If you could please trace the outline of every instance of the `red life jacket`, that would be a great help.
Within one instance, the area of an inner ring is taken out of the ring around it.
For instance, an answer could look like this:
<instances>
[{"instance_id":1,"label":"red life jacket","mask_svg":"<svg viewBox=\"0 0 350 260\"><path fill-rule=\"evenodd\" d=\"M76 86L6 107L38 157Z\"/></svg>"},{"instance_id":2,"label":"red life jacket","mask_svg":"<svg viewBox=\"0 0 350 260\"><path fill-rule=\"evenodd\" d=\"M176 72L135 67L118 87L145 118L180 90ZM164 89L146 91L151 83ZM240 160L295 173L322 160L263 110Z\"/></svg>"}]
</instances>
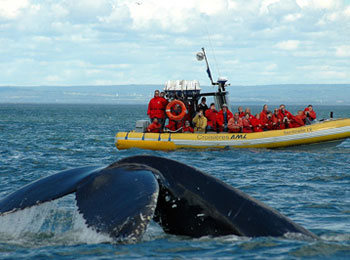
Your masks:
<instances>
[{"instance_id":1,"label":"red life jacket","mask_svg":"<svg viewBox=\"0 0 350 260\"><path fill-rule=\"evenodd\" d=\"M147 131L149 132L156 133L160 133L161 131L161 124L157 123L154 123L154 122L148 126Z\"/></svg>"},{"instance_id":2,"label":"red life jacket","mask_svg":"<svg viewBox=\"0 0 350 260\"><path fill-rule=\"evenodd\" d=\"M169 124L165 126L167 128L172 131L176 131L177 130L183 126L183 123L181 119L181 121L169 120Z\"/></svg>"},{"instance_id":3,"label":"red life jacket","mask_svg":"<svg viewBox=\"0 0 350 260\"><path fill-rule=\"evenodd\" d=\"M263 123L263 124L267 123L267 111L263 110L262 110L260 114L260 119Z\"/></svg>"},{"instance_id":4,"label":"red life jacket","mask_svg":"<svg viewBox=\"0 0 350 260\"><path fill-rule=\"evenodd\" d=\"M251 114L249 114L249 119L250 121L255 119L255 116Z\"/></svg>"},{"instance_id":5,"label":"red life jacket","mask_svg":"<svg viewBox=\"0 0 350 260\"><path fill-rule=\"evenodd\" d=\"M252 133L253 131L253 129L252 129L250 120L244 117L242 120L243 126L243 133Z\"/></svg>"},{"instance_id":6,"label":"red life jacket","mask_svg":"<svg viewBox=\"0 0 350 260\"><path fill-rule=\"evenodd\" d=\"M223 110L220 110L217 115L217 122L220 127L224 124L224 114ZM233 115L232 112L227 109L226 113L227 115L227 123L232 117L233 119Z\"/></svg>"},{"instance_id":7,"label":"red life jacket","mask_svg":"<svg viewBox=\"0 0 350 260\"><path fill-rule=\"evenodd\" d=\"M231 118L228 123L228 130L229 128L228 132L235 133L241 132L241 130L243 126L242 118L238 118L237 122L235 119L236 118Z\"/></svg>"},{"instance_id":8,"label":"red life jacket","mask_svg":"<svg viewBox=\"0 0 350 260\"><path fill-rule=\"evenodd\" d=\"M205 111L205 116L207 119L207 126L209 126L213 128L213 130L216 130L217 128L217 116L218 112L215 110L209 109Z\"/></svg>"},{"instance_id":9,"label":"red life jacket","mask_svg":"<svg viewBox=\"0 0 350 260\"><path fill-rule=\"evenodd\" d=\"M274 114L273 113L272 119L273 125L273 129L276 130L284 129L285 128L283 124L281 124L281 120L279 115L277 116Z\"/></svg>"},{"instance_id":10,"label":"red life jacket","mask_svg":"<svg viewBox=\"0 0 350 260\"><path fill-rule=\"evenodd\" d=\"M316 119L316 112L314 111L309 111L309 108L308 107L304 109L304 113L306 117L310 118L308 119L312 121ZM307 116L307 113L305 112L309 112L309 115Z\"/></svg>"},{"instance_id":11,"label":"red life jacket","mask_svg":"<svg viewBox=\"0 0 350 260\"><path fill-rule=\"evenodd\" d=\"M253 127L254 132L262 132L263 130L263 121L262 123L261 119L259 119L255 118L251 120L251 123Z\"/></svg>"},{"instance_id":12,"label":"red life jacket","mask_svg":"<svg viewBox=\"0 0 350 260\"><path fill-rule=\"evenodd\" d=\"M194 133L194 129L193 128L189 126L190 127L184 127L183 130L184 133L188 132L193 133Z\"/></svg>"},{"instance_id":13,"label":"red life jacket","mask_svg":"<svg viewBox=\"0 0 350 260\"><path fill-rule=\"evenodd\" d=\"M165 99L161 97L155 97L151 99L149 103L148 108L147 114L148 114L150 118L165 118L165 110L167 103L166 99Z\"/></svg>"},{"instance_id":14,"label":"red life jacket","mask_svg":"<svg viewBox=\"0 0 350 260\"><path fill-rule=\"evenodd\" d=\"M268 130L273 130L274 128L273 122L273 118L271 116L270 120L267 116L266 120L268 120L264 123L263 121L264 125L264 128Z\"/></svg>"},{"instance_id":15,"label":"red life jacket","mask_svg":"<svg viewBox=\"0 0 350 260\"><path fill-rule=\"evenodd\" d=\"M284 113L284 115L280 109L279 111L279 116L281 120L286 116L288 119L292 119L293 116L289 111L285 110Z\"/></svg>"},{"instance_id":16,"label":"red life jacket","mask_svg":"<svg viewBox=\"0 0 350 260\"><path fill-rule=\"evenodd\" d=\"M305 120L305 116L296 115L295 117L294 115L292 121L291 119L290 127L292 128L301 127L299 126L303 126L305 125L304 118Z\"/></svg>"}]
</instances>

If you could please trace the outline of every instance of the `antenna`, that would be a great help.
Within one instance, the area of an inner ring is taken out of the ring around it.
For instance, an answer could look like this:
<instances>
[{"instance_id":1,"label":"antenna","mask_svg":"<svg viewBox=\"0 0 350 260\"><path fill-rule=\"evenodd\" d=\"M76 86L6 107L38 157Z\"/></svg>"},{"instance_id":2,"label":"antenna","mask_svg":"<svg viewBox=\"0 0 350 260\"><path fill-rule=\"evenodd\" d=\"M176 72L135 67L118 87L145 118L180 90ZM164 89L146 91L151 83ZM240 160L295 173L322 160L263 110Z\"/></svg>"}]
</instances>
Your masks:
<instances>
[{"instance_id":1,"label":"antenna","mask_svg":"<svg viewBox=\"0 0 350 260\"><path fill-rule=\"evenodd\" d=\"M218 83L214 82L213 81L209 65L205 51L204 47L202 47L202 51L197 53L196 56L196 57L198 61L203 61L201 60L205 59L207 68L207 73L212 85L218 85Z\"/></svg>"}]
</instances>

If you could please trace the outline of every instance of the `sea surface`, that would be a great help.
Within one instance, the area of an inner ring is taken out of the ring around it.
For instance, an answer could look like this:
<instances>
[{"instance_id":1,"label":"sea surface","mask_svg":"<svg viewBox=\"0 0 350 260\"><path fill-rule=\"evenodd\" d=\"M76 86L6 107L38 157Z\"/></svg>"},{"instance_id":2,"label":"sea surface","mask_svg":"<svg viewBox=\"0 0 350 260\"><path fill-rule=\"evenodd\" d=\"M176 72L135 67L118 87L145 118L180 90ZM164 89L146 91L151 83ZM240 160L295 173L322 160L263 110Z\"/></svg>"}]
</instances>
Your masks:
<instances>
[{"instance_id":1,"label":"sea surface","mask_svg":"<svg viewBox=\"0 0 350 260\"><path fill-rule=\"evenodd\" d=\"M350 141L348 140L336 147L320 149L291 149L273 150L243 149L221 150L183 150L172 152L158 152L133 149L119 152L114 145L115 132L133 129L135 120L146 118L146 105L82 105L28 104L0 104L0 199L24 185L43 177L68 169L90 165L108 165L124 157L140 154L151 154L174 159L199 168L241 190L281 212L297 223L321 237L319 241L288 237L280 238L264 237L256 238L229 236L215 238L207 237L196 239L166 234L156 223L151 223L142 241L136 244L118 245L111 243L111 239L86 227L82 218L77 212L73 194L58 200L0 217L0 259L177 259L350 259ZM317 118L326 118L332 110L335 117L350 117L350 106L316 106ZM292 112L304 108L306 104L286 108ZM259 112L262 107L252 107L253 112Z\"/></svg>"}]
</instances>

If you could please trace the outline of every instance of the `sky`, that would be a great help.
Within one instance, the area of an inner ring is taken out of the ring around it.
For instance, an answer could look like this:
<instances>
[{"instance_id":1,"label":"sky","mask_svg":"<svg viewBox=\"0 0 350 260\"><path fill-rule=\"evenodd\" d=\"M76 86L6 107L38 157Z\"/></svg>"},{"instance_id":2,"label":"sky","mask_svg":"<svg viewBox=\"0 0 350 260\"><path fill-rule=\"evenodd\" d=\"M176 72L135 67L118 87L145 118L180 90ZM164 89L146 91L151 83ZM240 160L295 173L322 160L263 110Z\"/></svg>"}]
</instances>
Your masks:
<instances>
[{"instance_id":1,"label":"sky","mask_svg":"<svg viewBox=\"0 0 350 260\"><path fill-rule=\"evenodd\" d=\"M220 76L228 77L230 83L236 85L301 84L331 84L350 83L350 0L160 0L0 0L0 86L54 86L87 85L154 84L162 84L167 80L185 79L190 80L195 79L206 85L210 84L205 72L205 63L196 60L195 54L205 46L214 79Z\"/></svg>"}]
</instances>

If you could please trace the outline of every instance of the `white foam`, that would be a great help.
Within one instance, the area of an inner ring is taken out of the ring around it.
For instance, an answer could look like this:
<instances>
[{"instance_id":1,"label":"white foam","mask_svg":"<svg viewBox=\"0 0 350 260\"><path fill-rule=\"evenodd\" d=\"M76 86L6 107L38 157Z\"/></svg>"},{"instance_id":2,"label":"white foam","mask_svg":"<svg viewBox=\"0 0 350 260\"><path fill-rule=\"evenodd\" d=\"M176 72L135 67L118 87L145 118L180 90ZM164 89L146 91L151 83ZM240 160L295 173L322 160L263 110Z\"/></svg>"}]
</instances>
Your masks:
<instances>
[{"instance_id":1,"label":"white foam","mask_svg":"<svg viewBox=\"0 0 350 260\"><path fill-rule=\"evenodd\" d=\"M51 202L47 202L40 205L0 216L0 242L36 246L59 244L69 245L76 244L87 244L110 243L114 240L107 235L98 233L94 230L86 226L85 221L82 216L77 210L77 206L72 203L68 203L75 206L67 207L62 206L57 199L56 201Z\"/></svg>"}]
</instances>

